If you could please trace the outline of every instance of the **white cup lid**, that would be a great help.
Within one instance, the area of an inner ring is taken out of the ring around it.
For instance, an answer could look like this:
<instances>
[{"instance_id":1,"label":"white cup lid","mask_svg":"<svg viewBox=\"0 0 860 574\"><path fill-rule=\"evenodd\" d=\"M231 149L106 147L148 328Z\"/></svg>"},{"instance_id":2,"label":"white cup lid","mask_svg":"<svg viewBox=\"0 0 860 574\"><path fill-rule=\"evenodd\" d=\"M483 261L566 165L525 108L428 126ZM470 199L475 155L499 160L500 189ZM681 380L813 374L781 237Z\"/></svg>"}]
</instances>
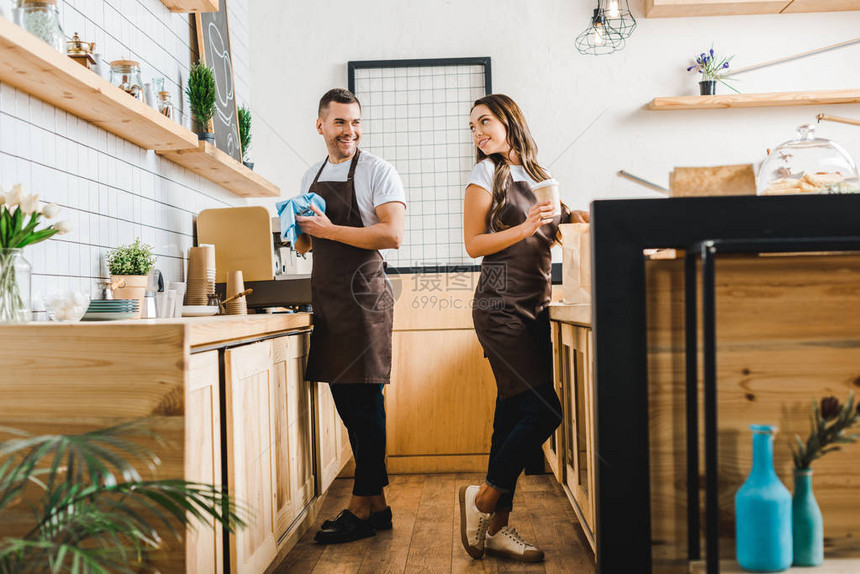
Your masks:
<instances>
[{"instance_id":1,"label":"white cup lid","mask_svg":"<svg viewBox=\"0 0 860 574\"><path fill-rule=\"evenodd\" d=\"M558 184L557 180L552 178L539 182L532 186L532 190L555 185L557 186Z\"/></svg>"}]
</instances>

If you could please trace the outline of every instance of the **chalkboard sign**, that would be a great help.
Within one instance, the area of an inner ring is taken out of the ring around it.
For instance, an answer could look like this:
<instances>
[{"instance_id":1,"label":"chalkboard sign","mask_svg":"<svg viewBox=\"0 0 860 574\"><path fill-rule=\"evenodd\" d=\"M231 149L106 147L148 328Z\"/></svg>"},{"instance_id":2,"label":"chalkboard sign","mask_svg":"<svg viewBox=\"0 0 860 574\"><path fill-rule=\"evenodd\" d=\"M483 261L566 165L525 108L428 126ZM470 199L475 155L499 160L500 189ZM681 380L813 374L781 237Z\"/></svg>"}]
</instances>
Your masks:
<instances>
[{"instance_id":1,"label":"chalkboard sign","mask_svg":"<svg viewBox=\"0 0 860 574\"><path fill-rule=\"evenodd\" d=\"M241 143L239 137L237 105L235 100L234 79L229 36L226 0L221 0L219 11L195 14L200 60L213 69L216 86L216 110L212 121L213 127L209 129L215 133L217 147L238 161L242 161Z\"/></svg>"}]
</instances>

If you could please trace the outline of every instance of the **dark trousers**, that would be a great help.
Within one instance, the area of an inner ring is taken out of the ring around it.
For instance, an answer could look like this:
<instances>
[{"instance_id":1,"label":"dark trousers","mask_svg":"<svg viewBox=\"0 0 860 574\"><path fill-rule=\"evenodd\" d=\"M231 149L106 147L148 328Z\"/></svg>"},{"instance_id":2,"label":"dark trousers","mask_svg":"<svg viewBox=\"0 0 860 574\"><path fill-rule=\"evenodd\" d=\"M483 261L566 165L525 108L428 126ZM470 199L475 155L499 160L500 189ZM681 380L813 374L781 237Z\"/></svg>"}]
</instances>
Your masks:
<instances>
[{"instance_id":1,"label":"dark trousers","mask_svg":"<svg viewBox=\"0 0 860 574\"><path fill-rule=\"evenodd\" d=\"M505 399L497 398L493 426L493 431L486 482L491 486L503 492L496 506L497 510L512 510L517 479L534 454L562 422L562 408L552 384L546 384Z\"/></svg>"},{"instance_id":2,"label":"dark trousers","mask_svg":"<svg viewBox=\"0 0 860 574\"><path fill-rule=\"evenodd\" d=\"M355 384L338 383L329 385L339 415L347 429L350 443L355 461L355 470L353 494L357 496L367 496L382 495L383 487L389 484L385 461L386 441L386 417L382 389L383 385L363 383Z\"/></svg>"}]
</instances>

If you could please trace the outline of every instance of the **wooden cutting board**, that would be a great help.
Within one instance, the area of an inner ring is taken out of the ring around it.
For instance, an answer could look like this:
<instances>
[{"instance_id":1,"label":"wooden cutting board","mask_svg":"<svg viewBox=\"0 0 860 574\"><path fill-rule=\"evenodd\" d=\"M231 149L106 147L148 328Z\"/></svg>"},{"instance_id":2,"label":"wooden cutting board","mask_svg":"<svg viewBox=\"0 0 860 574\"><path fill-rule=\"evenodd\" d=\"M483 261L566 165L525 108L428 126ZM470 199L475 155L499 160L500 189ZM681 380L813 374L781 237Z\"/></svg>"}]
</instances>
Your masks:
<instances>
[{"instance_id":1,"label":"wooden cutting board","mask_svg":"<svg viewBox=\"0 0 860 574\"><path fill-rule=\"evenodd\" d=\"M216 282L225 283L228 272L241 270L244 282L272 280L274 276L274 260L271 218L268 210L261 206L208 209L200 212L197 219L197 228L198 244L215 244L216 266Z\"/></svg>"},{"instance_id":2,"label":"wooden cutting board","mask_svg":"<svg viewBox=\"0 0 860 574\"><path fill-rule=\"evenodd\" d=\"M670 175L670 188L672 197L719 196L744 195L756 195L756 184L753 166L748 164L738 165L706 167L676 167Z\"/></svg>"}]
</instances>

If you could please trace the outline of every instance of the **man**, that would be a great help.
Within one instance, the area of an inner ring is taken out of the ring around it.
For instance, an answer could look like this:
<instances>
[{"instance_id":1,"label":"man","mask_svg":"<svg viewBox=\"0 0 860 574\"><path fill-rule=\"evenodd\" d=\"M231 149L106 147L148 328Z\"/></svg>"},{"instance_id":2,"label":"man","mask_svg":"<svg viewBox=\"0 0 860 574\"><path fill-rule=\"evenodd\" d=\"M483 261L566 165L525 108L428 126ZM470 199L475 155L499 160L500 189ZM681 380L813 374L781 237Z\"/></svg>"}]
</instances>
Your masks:
<instances>
[{"instance_id":1,"label":"man","mask_svg":"<svg viewBox=\"0 0 860 574\"><path fill-rule=\"evenodd\" d=\"M296 247L301 252L313 247L312 296L314 319L306 377L310 381L329 383L338 413L347 429L355 461L353 496L347 508L334 519L325 521L314 539L323 544L345 542L375 535L376 530L392 528L391 509L387 505L383 491L388 482L385 460L386 427L382 387L390 380L393 295L379 250L398 248L402 240L405 223L405 194L400 177L390 163L357 149L361 135L360 104L352 93L343 89L332 89L320 99L316 129L324 138L328 152L327 158L308 169L302 180L302 192L316 192L326 200L325 214L314 208L315 216L296 218L302 231Z\"/></svg>"}]
</instances>

